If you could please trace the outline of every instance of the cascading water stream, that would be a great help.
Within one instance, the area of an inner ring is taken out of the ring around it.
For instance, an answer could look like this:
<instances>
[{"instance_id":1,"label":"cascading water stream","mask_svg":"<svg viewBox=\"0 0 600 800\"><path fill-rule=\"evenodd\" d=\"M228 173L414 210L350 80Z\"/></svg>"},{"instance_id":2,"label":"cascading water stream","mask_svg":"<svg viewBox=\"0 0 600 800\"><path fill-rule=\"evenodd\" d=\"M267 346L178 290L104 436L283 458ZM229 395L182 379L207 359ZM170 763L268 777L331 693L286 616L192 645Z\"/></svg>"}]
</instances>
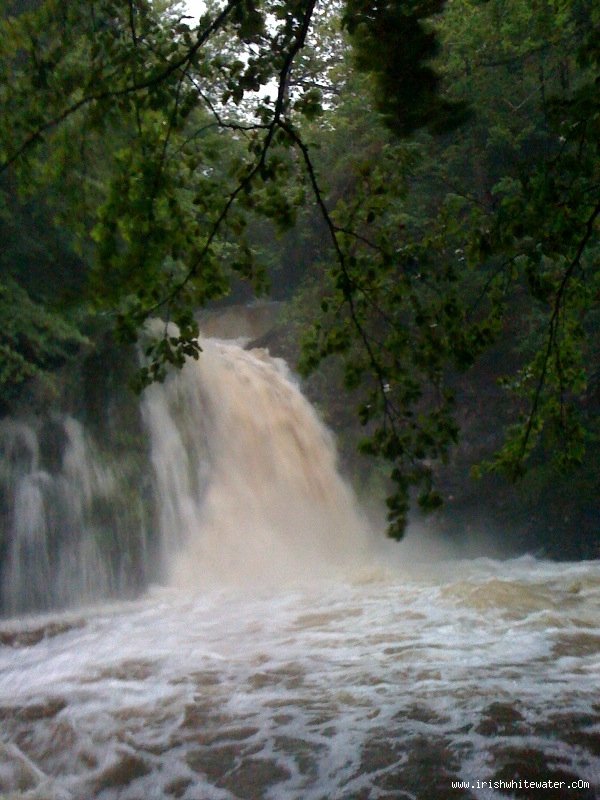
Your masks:
<instances>
[{"instance_id":1,"label":"cascading water stream","mask_svg":"<svg viewBox=\"0 0 600 800\"><path fill-rule=\"evenodd\" d=\"M30 611L75 604L129 591L128 583L137 581L127 570L134 560L144 560L146 531L143 513L125 502L122 477L116 464L102 460L80 423L71 417L62 415L47 421L45 428L37 423L5 419L0 424L0 504L3 520L2 551L0 605L9 612Z\"/></svg>"}]
</instances>

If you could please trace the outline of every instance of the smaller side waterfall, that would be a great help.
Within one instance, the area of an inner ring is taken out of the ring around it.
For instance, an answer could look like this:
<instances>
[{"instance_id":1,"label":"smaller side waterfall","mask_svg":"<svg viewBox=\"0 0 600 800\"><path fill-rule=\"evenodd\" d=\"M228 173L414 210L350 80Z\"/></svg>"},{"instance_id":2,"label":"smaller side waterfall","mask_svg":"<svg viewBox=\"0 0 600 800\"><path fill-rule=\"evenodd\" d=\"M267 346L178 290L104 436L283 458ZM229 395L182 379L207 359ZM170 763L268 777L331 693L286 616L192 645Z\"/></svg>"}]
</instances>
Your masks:
<instances>
[{"instance_id":1,"label":"smaller side waterfall","mask_svg":"<svg viewBox=\"0 0 600 800\"><path fill-rule=\"evenodd\" d=\"M170 375L165 384L150 386L143 401L143 416L150 435L164 557L170 582L195 588L216 583L277 583L329 573L363 563L368 545L367 524L358 511L352 493L337 471L335 449L331 436L292 379L285 363L262 350L247 351L233 343L206 339L199 361L188 363L180 373Z\"/></svg>"},{"instance_id":2,"label":"smaller side waterfall","mask_svg":"<svg viewBox=\"0 0 600 800\"><path fill-rule=\"evenodd\" d=\"M45 424L4 419L0 425L0 506L2 515L1 564L1 607L10 613L69 605L124 592L136 585L135 574L145 572L146 550L146 516L140 496L126 496L127 487L117 463L103 460L80 423L68 415L50 419Z\"/></svg>"}]
</instances>

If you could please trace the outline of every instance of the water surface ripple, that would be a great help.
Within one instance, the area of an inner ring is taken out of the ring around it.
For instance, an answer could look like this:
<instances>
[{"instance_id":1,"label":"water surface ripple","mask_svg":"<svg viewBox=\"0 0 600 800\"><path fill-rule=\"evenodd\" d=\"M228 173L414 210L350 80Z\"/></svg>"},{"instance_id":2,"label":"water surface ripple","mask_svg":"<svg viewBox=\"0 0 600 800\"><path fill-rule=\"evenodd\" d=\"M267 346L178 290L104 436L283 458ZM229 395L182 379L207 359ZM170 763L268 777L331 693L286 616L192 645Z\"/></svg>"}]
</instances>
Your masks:
<instances>
[{"instance_id":1,"label":"water surface ripple","mask_svg":"<svg viewBox=\"0 0 600 800\"><path fill-rule=\"evenodd\" d=\"M0 627L0 791L2 798L138 800L142 799L221 800L263 798L306 800L405 798L594 798L600 790L600 562L554 564L526 559L457 561L422 570L418 578L382 569L341 580L260 592L211 591L194 597L177 590L155 589L142 601L4 622ZM555 781L553 789L490 789L483 781ZM456 780L470 781L472 788L452 788ZM590 787L568 788L578 780Z\"/></svg>"}]
</instances>

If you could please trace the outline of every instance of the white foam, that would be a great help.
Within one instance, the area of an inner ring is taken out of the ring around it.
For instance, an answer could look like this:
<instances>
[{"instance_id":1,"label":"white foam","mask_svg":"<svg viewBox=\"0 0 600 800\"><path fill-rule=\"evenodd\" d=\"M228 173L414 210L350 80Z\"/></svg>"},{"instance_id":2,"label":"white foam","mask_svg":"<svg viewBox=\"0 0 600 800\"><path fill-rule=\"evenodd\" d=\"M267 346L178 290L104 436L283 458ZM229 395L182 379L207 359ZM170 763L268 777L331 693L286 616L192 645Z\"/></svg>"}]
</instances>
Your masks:
<instances>
[{"instance_id":1,"label":"white foam","mask_svg":"<svg viewBox=\"0 0 600 800\"><path fill-rule=\"evenodd\" d=\"M84 625L27 647L0 649L0 704L16 709L4 736L28 731L29 760L77 798L130 751L149 771L124 786L104 788L101 798L161 797L175 777L192 781L183 797L232 797L235 781L254 780L265 787L255 796L294 798L350 797L392 781L426 741L439 744L458 761L453 774L474 777L485 762L487 777L502 763L502 747L536 753L599 786L600 760L566 735L600 722L581 720L597 701L599 627L589 627L598 610L600 563L559 565L527 560L455 562L456 579L399 577L359 582L337 580L311 587L262 593L224 590L191 596L184 591L155 589L146 600L87 612ZM45 743L59 723L71 730L72 770ZM66 707L47 719L19 721L20 710L49 700L62 697ZM503 731L506 711L494 712L494 703L517 715L512 730ZM426 762L421 765L424 786L434 770L453 766ZM560 624L548 628L538 625L539 613L552 614ZM564 731L548 722L563 715ZM479 596L483 591L491 601L482 609ZM573 579L586 587L573 594ZM93 755L98 765L85 767Z\"/></svg>"}]
</instances>

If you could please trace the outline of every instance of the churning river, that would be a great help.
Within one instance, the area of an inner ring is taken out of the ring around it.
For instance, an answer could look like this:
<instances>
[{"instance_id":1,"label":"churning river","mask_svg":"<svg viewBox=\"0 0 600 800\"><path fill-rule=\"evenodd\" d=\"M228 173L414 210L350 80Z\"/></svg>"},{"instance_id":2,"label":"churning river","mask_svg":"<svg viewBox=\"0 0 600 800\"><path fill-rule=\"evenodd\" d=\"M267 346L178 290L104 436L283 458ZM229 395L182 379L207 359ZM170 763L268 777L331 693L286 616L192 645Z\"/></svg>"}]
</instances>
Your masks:
<instances>
[{"instance_id":1,"label":"churning river","mask_svg":"<svg viewBox=\"0 0 600 800\"><path fill-rule=\"evenodd\" d=\"M371 537L349 491L337 473L331 439L280 363L230 344L207 344L199 364L148 392L143 411L152 442L156 494L160 501L166 579L138 600L9 618L0 622L0 797L33 800L160 800L252 800L390 800L394 798L595 798L600 788L600 562L558 564L532 559L421 560L418 546L389 546Z\"/></svg>"}]
</instances>

